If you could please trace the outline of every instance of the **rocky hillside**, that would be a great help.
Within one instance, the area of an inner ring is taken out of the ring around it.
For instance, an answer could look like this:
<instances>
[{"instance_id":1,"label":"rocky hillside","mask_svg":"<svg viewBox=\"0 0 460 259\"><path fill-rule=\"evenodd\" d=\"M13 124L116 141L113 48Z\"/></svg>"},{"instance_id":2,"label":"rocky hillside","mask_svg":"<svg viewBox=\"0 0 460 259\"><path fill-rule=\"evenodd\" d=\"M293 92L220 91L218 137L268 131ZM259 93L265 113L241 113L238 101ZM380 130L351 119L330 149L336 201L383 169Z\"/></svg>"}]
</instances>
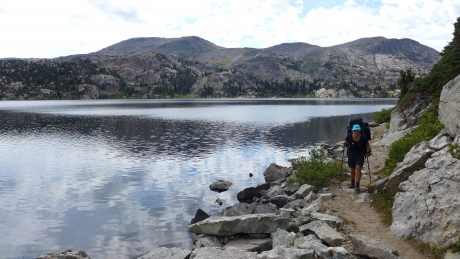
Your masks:
<instances>
[{"instance_id":1,"label":"rocky hillside","mask_svg":"<svg viewBox=\"0 0 460 259\"><path fill-rule=\"evenodd\" d=\"M184 37L180 38L137 38L126 40L90 54L69 56L52 59L0 59L0 99L71 99L94 98L147 98L181 96L217 97L222 96L310 96L327 97L348 96L377 97L396 96L398 92L396 86L400 70L410 69L419 75L424 75L439 58L438 52L410 39L387 39L382 37L366 38L331 47L322 47L305 43L285 43L264 49L244 48L224 48L198 37Z\"/></svg>"}]
</instances>

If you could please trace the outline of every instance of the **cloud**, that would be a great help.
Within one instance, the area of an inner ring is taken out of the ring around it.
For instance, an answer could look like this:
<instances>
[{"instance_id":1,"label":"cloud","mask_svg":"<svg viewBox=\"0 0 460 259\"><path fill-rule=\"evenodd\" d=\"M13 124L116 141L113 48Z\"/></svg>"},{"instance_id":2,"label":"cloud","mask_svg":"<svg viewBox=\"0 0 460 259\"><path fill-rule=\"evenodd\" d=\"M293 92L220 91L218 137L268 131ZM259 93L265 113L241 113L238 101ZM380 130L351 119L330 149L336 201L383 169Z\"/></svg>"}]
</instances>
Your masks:
<instances>
[{"instance_id":1,"label":"cloud","mask_svg":"<svg viewBox=\"0 0 460 259\"><path fill-rule=\"evenodd\" d=\"M51 57L96 51L107 46L132 37L178 37L192 35L199 36L224 47L266 47L284 42L304 42L325 46L339 44L362 37L381 36L392 38L411 38L440 51L452 39L453 24L460 13L460 2L455 0L432 0L428 1L414 0L399 1L393 0L334 0L323 2L307 0L273 0L269 1L259 0L246 1L240 0L208 0L194 1L172 0L165 1L155 0L112 1L104 0L91 1L87 0L63 1L51 0L33 1L17 0L2 0L2 12L0 16L0 29L3 39L0 43L0 57Z\"/></svg>"}]
</instances>

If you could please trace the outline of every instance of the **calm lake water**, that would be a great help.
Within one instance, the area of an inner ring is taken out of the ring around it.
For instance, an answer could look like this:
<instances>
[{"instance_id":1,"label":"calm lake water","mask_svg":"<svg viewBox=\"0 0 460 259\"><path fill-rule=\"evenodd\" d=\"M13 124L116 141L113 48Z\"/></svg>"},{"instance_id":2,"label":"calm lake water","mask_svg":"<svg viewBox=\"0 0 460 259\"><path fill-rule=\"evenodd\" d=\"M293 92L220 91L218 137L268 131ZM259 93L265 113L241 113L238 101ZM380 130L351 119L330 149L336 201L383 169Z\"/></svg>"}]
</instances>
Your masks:
<instances>
[{"instance_id":1,"label":"calm lake water","mask_svg":"<svg viewBox=\"0 0 460 259\"><path fill-rule=\"evenodd\" d=\"M53 250L66 249L84 249L94 258L127 258L142 254L150 249L163 246L192 247L192 237L187 227L196 210L200 208L215 216L222 208L236 203L236 193L246 187L255 186L263 182L263 171L272 162L289 166L288 159L307 154L312 147L322 142L335 143L344 137L346 125L350 114L367 114L393 106L394 101L379 99L260 99L238 100L213 99L209 100L119 100L97 101L32 101L0 102L0 244L1 258L30 258ZM212 193L207 186L217 179L225 179L235 183L228 192ZM215 203L217 197L225 202L222 207Z\"/></svg>"}]
</instances>

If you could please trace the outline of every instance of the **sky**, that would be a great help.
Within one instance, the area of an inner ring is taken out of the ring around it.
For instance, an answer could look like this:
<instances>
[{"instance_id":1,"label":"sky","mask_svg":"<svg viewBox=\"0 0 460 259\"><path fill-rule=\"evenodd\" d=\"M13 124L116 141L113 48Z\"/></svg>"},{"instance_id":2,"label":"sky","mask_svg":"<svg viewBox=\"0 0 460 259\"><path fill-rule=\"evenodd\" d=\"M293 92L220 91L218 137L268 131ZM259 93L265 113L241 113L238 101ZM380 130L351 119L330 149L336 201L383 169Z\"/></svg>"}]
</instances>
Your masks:
<instances>
[{"instance_id":1,"label":"sky","mask_svg":"<svg viewBox=\"0 0 460 259\"><path fill-rule=\"evenodd\" d=\"M460 0L454 0L295 0L132 0L128 1L124 0L0 0L0 58L10 57L31 58L49 58L68 55L90 53L124 40L135 37L167 37L198 36L224 47L248 47L263 48L286 42L304 42L321 46L330 46L347 42L364 37L382 36L389 38L410 38L439 51L452 39L453 24L460 15Z\"/></svg>"}]
</instances>

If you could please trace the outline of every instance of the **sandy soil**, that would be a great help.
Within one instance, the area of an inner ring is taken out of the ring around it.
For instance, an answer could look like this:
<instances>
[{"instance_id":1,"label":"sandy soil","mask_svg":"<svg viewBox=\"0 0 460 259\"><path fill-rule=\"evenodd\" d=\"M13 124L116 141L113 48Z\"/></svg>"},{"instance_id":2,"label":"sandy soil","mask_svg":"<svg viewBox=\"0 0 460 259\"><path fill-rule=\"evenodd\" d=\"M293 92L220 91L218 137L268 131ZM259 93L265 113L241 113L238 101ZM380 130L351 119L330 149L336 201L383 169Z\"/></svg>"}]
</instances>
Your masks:
<instances>
[{"instance_id":1,"label":"sandy soil","mask_svg":"<svg viewBox=\"0 0 460 259\"><path fill-rule=\"evenodd\" d=\"M349 234L351 233L362 234L387 245L398 251L401 258L429 258L415 249L409 242L398 238L390 233L389 226L382 222L380 215L371 207L370 200L362 203L356 203L357 195L353 190L348 188L349 181L342 183L341 187L337 186L332 186L331 191L335 196L332 203L332 210L334 214L342 218L345 222L344 231ZM372 129L374 138L371 143L373 155L369 158L372 180L373 181L379 178L380 171L383 167L385 159L387 155L387 151L374 144L382 138L386 128L382 125ZM365 191L369 183L369 177L367 163L366 163L361 181L361 189Z\"/></svg>"}]
</instances>

